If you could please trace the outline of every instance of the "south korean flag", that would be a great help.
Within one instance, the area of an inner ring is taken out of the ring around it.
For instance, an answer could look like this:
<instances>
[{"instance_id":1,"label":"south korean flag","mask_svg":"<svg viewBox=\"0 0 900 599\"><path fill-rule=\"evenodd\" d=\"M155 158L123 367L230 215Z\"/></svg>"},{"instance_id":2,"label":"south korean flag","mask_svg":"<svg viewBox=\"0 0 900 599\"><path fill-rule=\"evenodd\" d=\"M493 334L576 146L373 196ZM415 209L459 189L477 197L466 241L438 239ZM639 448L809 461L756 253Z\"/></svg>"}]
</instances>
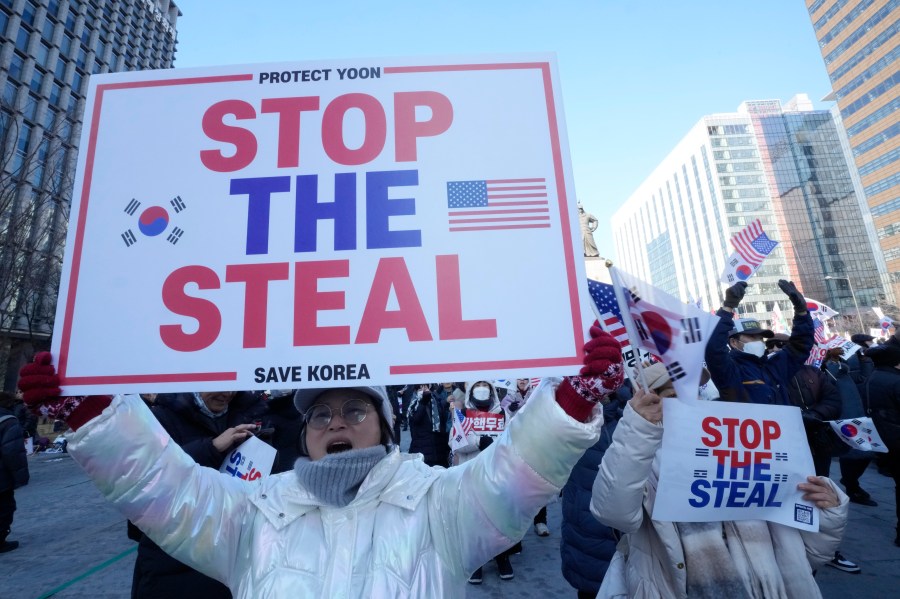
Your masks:
<instances>
[{"instance_id":1,"label":"south korean flag","mask_svg":"<svg viewBox=\"0 0 900 599\"><path fill-rule=\"evenodd\" d=\"M610 271L618 297L625 298L621 310L624 323L633 341L640 349L644 349L659 357L665 365L678 396L687 399L697 399L706 344L718 320L716 316L706 313L692 304L685 303L655 287L612 266Z\"/></svg>"}]
</instances>

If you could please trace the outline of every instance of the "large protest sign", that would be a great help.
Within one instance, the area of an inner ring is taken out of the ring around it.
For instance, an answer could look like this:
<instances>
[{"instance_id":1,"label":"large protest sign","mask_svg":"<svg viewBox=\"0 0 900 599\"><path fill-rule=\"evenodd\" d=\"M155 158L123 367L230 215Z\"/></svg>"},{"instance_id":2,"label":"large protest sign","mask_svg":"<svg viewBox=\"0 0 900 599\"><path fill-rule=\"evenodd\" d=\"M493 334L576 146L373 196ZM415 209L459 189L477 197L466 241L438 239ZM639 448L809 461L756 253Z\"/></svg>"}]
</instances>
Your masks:
<instances>
[{"instance_id":1,"label":"large protest sign","mask_svg":"<svg viewBox=\"0 0 900 599\"><path fill-rule=\"evenodd\" d=\"M796 486L815 472L799 409L795 407L677 399L663 402L665 428L661 452L660 477L652 516L656 521L697 522L761 519L816 532L819 526L818 510L812 503L804 501Z\"/></svg>"},{"instance_id":2,"label":"large protest sign","mask_svg":"<svg viewBox=\"0 0 900 599\"><path fill-rule=\"evenodd\" d=\"M495 58L357 60L121 73L91 77L53 346L66 393L272 388L336 386L363 379L368 384L470 379L475 372L507 377L577 373L591 314L585 300L585 277L559 86L552 55ZM508 281L540 281L511 302Z\"/></svg>"}]
</instances>

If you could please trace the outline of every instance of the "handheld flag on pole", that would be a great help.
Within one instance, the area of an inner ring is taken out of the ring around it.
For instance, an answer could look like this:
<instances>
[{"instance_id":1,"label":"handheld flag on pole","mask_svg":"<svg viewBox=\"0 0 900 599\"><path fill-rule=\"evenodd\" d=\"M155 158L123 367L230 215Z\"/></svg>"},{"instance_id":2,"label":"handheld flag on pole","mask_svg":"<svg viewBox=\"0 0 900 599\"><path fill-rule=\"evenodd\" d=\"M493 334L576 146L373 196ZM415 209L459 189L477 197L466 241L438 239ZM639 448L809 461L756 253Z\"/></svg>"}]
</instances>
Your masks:
<instances>
[{"instance_id":1,"label":"handheld flag on pole","mask_svg":"<svg viewBox=\"0 0 900 599\"><path fill-rule=\"evenodd\" d=\"M839 312L821 302L807 297L806 297L807 308L813 318L819 318L824 321L832 318L840 314Z\"/></svg>"},{"instance_id":2,"label":"handheld flag on pole","mask_svg":"<svg viewBox=\"0 0 900 599\"><path fill-rule=\"evenodd\" d=\"M788 334L790 333L790 327L788 327L787 322L777 302L775 303L771 314L772 320L772 332Z\"/></svg>"},{"instance_id":3,"label":"handheld flag on pole","mask_svg":"<svg viewBox=\"0 0 900 599\"><path fill-rule=\"evenodd\" d=\"M760 220L756 219L730 239L735 251L726 261L725 267L720 277L720 282L731 284L749 279L758 269L764 260L777 246L778 242L770 239L763 230Z\"/></svg>"},{"instance_id":4,"label":"handheld flag on pole","mask_svg":"<svg viewBox=\"0 0 900 599\"><path fill-rule=\"evenodd\" d=\"M706 344L718 320L716 316L707 313L690 304L683 303L678 299L612 266L610 271L623 322L635 346L649 351L660 358L665 365L678 397L696 400L700 381Z\"/></svg>"}]
</instances>

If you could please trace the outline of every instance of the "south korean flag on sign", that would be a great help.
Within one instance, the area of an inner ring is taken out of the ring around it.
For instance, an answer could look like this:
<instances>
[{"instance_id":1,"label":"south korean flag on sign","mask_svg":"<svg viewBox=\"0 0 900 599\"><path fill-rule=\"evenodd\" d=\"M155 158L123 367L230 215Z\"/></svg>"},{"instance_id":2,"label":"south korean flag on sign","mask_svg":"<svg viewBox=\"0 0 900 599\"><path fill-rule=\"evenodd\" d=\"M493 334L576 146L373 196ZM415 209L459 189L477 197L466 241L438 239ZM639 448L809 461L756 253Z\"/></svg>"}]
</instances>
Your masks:
<instances>
[{"instance_id":1,"label":"south korean flag on sign","mask_svg":"<svg viewBox=\"0 0 900 599\"><path fill-rule=\"evenodd\" d=\"M719 318L698 309L694 304L687 304L651 285L613 267L610 271L618 296L624 298L625 305L620 306L625 324L633 341L640 347L659 357L665 365L678 396L689 399L697 399L706 343Z\"/></svg>"}]
</instances>

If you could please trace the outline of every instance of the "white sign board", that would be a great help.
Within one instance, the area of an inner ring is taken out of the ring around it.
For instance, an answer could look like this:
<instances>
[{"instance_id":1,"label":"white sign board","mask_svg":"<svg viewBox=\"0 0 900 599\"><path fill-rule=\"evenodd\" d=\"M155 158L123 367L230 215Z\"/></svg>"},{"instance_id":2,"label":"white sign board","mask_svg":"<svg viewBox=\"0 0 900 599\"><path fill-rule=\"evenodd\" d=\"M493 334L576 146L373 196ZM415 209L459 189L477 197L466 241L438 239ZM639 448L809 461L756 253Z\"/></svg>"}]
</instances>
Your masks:
<instances>
[{"instance_id":1,"label":"white sign board","mask_svg":"<svg viewBox=\"0 0 900 599\"><path fill-rule=\"evenodd\" d=\"M53 345L65 393L231 390L340 386L356 380L376 384L441 380L574 374L582 362L582 348L592 316L586 298L584 266L556 65L552 55L441 59L373 59L120 73L91 76ZM528 293L510 294L509 281L529 281Z\"/></svg>"},{"instance_id":2,"label":"white sign board","mask_svg":"<svg viewBox=\"0 0 900 599\"><path fill-rule=\"evenodd\" d=\"M690 400L663 401L665 428L661 452L660 476L652 518L656 520L682 522L705 522L761 519L809 531L819 531L818 507L804 500L796 486L815 472L799 408L793 407L742 403Z\"/></svg>"}]
</instances>

